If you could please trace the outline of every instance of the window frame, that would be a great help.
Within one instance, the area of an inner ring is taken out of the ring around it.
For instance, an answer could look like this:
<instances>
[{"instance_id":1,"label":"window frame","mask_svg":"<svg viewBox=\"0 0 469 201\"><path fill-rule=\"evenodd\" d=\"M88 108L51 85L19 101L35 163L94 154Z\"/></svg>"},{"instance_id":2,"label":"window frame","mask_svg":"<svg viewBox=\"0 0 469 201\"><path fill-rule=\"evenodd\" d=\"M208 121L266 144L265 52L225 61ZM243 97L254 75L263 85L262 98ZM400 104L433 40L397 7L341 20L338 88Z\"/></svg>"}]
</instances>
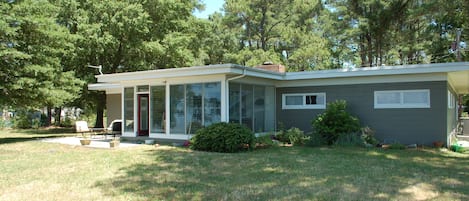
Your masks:
<instances>
[{"instance_id":1,"label":"window frame","mask_svg":"<svg viewBox=\"0 0 469 201\"><path fill-rule=\"evenodd\" d=\"M431 98L430 90L428 89L417 89L415 90L386 90L374 91L374 108L377 109L384 109L403 108L429 108L431 107L430 96ZM414 93L416 92L425 92L427 95L426 99L426 103L405 103L404 100L404 94L407 93ZM399 98L400 102L398 103L386 104L378 103L378 96L381 94L386 94L388 93L399 93Z\"/></svg>"},{"instance_id":2,"label":"window frame","mask_svg":"<svg viewBox=\"0 0 469 201\"><path fill-rule=\"evenodd\" d=\"M326 99L327 101L326 93L324 92L319 92L315 93L286 93L282 94L282 109L325 109L326 107ZM300 105L287 105L286 102L286 98L289 96L302 96L302 104ZM306 97L309 96L320 96L324 97L324 100L322 104L306 104Z\"/></svg>"}]
</instances>

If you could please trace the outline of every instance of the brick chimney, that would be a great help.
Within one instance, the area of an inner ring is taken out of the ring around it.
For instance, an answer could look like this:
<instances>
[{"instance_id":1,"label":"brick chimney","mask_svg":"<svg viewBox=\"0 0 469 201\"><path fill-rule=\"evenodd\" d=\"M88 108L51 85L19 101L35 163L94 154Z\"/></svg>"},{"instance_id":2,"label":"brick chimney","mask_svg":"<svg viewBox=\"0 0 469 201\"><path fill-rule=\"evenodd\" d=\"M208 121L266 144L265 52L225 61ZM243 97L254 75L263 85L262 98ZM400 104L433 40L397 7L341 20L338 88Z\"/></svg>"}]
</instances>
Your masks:
<instances>
[{"instance_id":1,"label":"brick chimney","mask_svg":"<svg viewBox=\"0 0 469 201\"><path fill-rule=\"evenodd\" d=\"M285 73L286 69L284 68L286 67L280 64L274 64L271 62L265 62L261 65L255 66L255 68L271 71L275 72L284 73Z\"/></svg>"}]
</instances>

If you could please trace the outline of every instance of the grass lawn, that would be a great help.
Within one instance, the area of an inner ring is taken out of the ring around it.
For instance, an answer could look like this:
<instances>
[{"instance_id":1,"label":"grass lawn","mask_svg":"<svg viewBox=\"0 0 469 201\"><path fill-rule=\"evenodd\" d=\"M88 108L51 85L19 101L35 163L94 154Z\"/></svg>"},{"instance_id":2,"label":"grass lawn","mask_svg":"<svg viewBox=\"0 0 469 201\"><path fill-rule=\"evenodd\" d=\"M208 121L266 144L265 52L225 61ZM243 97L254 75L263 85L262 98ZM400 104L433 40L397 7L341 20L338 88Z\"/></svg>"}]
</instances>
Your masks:
<instances>
[{"instance_id":1,"label":"grass lawn","mask_svg":"<svg viewBox=\"0 0 469 201\"><path fill-rule=\"evenodd\" d=\"M258 150L246 153L230 154L198 152L182 148L144 145L132 148L108 149L95 149L83 147L41 142L35 138L67 135L62 133L49 134L43 131L28 131L2 130L0 134L0 200L238 200L469 200L469 155L431 149L415 150L388 150L357 148L340 148L280 147Z\"/></svg>"}]
</instances>

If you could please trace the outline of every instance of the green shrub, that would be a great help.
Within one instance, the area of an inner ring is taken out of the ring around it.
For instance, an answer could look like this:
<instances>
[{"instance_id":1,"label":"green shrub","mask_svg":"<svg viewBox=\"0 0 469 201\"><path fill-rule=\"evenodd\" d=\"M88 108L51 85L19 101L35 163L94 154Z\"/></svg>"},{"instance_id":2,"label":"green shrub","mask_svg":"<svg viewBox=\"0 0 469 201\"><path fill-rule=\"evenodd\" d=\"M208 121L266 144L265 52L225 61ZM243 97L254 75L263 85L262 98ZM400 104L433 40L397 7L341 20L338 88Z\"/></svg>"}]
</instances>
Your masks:
<instances>
[{"instance_id":1,"label":"green shrub","mask_svg":"<svg viewBox=\"0 0 469 201\"><path fill-rule=\"evenodd\" d=\"M374 137L375 131L368 126L361 129L361 138L365 141L363 142L369 145L373 145L374 146L378 144L380 142Z\"/></svg>"},{"instance_id":2,"label":"green shrub","mask_svg":"<svg viewBox=\"0 0 469 201\"><path fill-rule=\"evenodd\" d=\"M391 146L388 148L393 149L405 149L406 147L406 146L400 143L396 142L393 143L389 145Z\"/></svg>"},{"instance_id":3,"label":"green shrub","mask_svg":"<svg viewBox=\"0 0 469 201\"><path fill-rule=\"evenodd\" d=\"M312 123L313 127L313 131L321 136L328 145L332 145L338 138L340 134L355 133L360 131L360 124L358 118L351 116L346 110L346 101L342 100L338 100L327 104L327 107L324 113L318 115L316 119Z\"/></svg>"},{"instance_id":4,"label":"green shrub","mask_svg":"<svg viewBox=\"0 0 469 201\"><path fill-rule=\"evenodd\" d=\"M302 132L299 128L293 127L287 130L282 129L277 133L276 138L281 142L287 143L295 145L302 145L306 143L308 141L309 137L305 136L303 130Z\"/></svg>"},{"instance_id":5,"label":"green shrub","mask_svg":"<svg viewBox=\"0 0 469 201\"><path fill-rule=\"evenodd\" d=\"M341 146L365 146L363 138L357 133L349 133L347 134L340 134L334 144L334 145Z\"/></svg>"},{"instance_id":6,"label":"green shrub","mask_svg":"<svg viewBox=\"0 0 469 201\"><path fill-rule=\"evenodd\" d=\"M4 121L2 117L0 117L0 118L0 129L6 128L7 123L5 119Z\"/></svg>"},{"instance_id":7,"label":"green shrub","mask_svg":"<svg viewBox=\"0 0 469 201\"><path fill-rule=\"evenodd\" d=\"M272 136L270 135L264 135L262 136L256 137L255 144L256 142L256 146L267 147L276 146L278 145L278 141L277 143L272 140Z\"/></svg>"},{"instance_id":8,"label":"green shrub","mask_svg":"<svg viewBox=\"0 0 469 201\"><path fill-rule=\"evenodd\" d=\"M255 138L254 133L244 126L240 124L236 123L230 123L220 122L198 130L191 140L191 148L197 150L205 151L222 152L237 152L253 148L255 142Z\"/></svg>"},{"instance_id":9,"label":"green shrub","mask_svg":"<svg viewBox=\"0 0 469 201\"><path fill-rule=\"evenodd\" d=\"M327 144L324 140L320 134L316 133L312 132L314 133L312 133L308 135L309 139L305 144L308 146L316 147L319 146L325 145Z\"/></svg>"},{"instance_id":10,"label":"green shrub","mask_svg":"<svg viewBox=\"0 0 469 201\"><path fill-rule=\"evenodd\" d=\"M21 110L17 112L14 118L14 122L13 127L16 128L23 129L27 129L32 128L32 117L30 113L26 111L22 110Z\"/></svg>"}]
</instances>

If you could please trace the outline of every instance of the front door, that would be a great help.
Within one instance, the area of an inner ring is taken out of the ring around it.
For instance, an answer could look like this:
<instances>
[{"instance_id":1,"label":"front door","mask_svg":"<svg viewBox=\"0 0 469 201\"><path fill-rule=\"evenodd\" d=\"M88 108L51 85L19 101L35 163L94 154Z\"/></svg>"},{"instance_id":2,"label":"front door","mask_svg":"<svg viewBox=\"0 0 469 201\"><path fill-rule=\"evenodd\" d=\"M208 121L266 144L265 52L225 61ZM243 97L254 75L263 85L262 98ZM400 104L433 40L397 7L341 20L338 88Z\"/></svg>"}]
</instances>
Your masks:
<instances>
[{"instance_id":1,"label":"front door","mask_svg":"<svg viewBox=\"0 0 469 201\"><path fill-rule=\"evenodd\" d=\"M141 136L148 136L149 132L149 98L148 94L139 94L138 97L138 135Z\"/></svg>"}]
</instances>

